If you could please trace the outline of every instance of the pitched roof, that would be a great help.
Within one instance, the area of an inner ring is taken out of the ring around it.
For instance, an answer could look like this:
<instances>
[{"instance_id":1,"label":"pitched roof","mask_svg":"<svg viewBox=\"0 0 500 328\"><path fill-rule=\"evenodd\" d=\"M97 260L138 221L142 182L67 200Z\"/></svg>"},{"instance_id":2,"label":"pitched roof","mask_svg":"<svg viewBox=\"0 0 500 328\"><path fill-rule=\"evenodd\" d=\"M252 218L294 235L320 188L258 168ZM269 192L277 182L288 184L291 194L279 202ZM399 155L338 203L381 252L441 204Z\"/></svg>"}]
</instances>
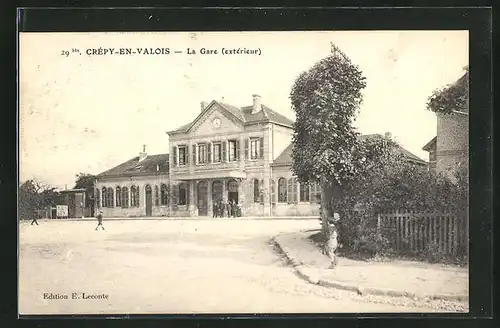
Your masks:
<instances>
[{"instance_id":1,"label":"pitched roof","mask_svg":"<svg viewBox=\"0 0 500 328\"><path fill-rule=\"evenodd\" d=\"M139 161L139 155L108 170L101 173L97 175L97 178L106 177L134 176L158 174L167 174L169 171L169 154L157 154L155 155L149 155L141 161Z\"/></svg>"},{"instance_id":2,"label":"pitched roof","mask_svg":"<svg viewBox=\"0 0 500 328\"><path fill-rule=\"evenodd\" d=\"M276 159L271 166L287 166L292 164L293 143L291 143ZM398 150L409 160L421 163L426 165L427 162L410 152L398 144ZM371 134L367 135L361 135L359 139L380 138L385 138L380 134Z\"/></svg>"},{"instance_id":3,"label":"pitched roof","mask_svg":"<svg viewBox=\"0 0 500 328\"><path fill-rule=\"evenodd\" d=\"M199 114L197 118L190 123L182 126L174 130L167 132L168 134L182 133L186 132L191 127L193 123L197 121L205 111L214 104L217 104L226 110L244 124L253 124L259 122L266 122L273 123L284 126L292 128L294 123L293 121L282 115L276 112L267 106L262 104L262 110L257 113L253 114L251 113L252 109L252 106L246 106L241 108L230 104L220 102L214 100L209 104L203 112Z\"/></svg>"},{"instance_id":4,"label":"pitched roof","mask_svg":"<svg viewBox=\"0 0 500 328\"><path fill-rule=\"evenodd\" d=\"M426 145L423 146L422 150L426 151L430 151L434 146L435 144L436 146L437 140L437 136L435 137L429 141Z\"/></svg>"}]
</instances>

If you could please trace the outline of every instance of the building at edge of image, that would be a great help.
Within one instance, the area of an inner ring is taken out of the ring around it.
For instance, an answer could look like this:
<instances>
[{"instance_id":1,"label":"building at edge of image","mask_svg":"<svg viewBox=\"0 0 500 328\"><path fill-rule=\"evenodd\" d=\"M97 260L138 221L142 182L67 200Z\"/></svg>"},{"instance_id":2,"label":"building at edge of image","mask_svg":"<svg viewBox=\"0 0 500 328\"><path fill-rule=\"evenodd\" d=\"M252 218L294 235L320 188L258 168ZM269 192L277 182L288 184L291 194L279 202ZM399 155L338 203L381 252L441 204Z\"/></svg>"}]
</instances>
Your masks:
<instances>
[{"instance_id":1,"label":"building at edge of image","mask_svg":"<svg viewBox=\"0 0 500 328\"><path fill-rule=\"evenodd\" d=\"M175 217L198 216L213 216L213 203L220 201L235 201L240 205L242 216L268 217L275 216L318 216L320 191L317 185L304 185L299 183L292 173L292 147L293 121L262 104L260 95L253 95L253 105L241 108L217 101L201 104L201 112L194 121L168 133L170 154L147 155L145 147L139 155L111 169L97 175L95 207L101 209L105 217L124 217L161 216ZM416 165L427 167L426 162L401 147L407 159ZM369 135L368 137L383 137L380 135Z\"/></svg>"}]
</instances>

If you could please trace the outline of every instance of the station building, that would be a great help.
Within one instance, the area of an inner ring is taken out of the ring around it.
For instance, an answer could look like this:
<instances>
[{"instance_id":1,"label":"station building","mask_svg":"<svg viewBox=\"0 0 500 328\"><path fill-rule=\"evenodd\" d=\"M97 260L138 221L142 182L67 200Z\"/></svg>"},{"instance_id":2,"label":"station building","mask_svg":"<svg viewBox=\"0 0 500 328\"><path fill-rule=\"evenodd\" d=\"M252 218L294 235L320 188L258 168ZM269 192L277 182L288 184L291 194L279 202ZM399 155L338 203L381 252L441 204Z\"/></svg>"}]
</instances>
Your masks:
<instances>
[{"instance_id":1,"label":"station building","mask_svg":"<svg viewBox=\"0 0 500 328\"><path fill-rule=\"evenodd\" d=\"M96 184L96 207L102 210L105 217L167 216L172 217L213 216L213 203L221 201L234 201L240 205L242 216L268 217L279 216L319 216L320 188L316 185L301 185L292 172L292 149L293 121L262 104L260 95L253 95L253 105L241 108L215 100L209 103L201 102L201 113L191 122L167 133L169 137L169 154L148 155L144 146L142 153L128 161L97 175ZM422 165L426 165L425 161L406 151L412 159Z\"/></svg>"}]
</instances>

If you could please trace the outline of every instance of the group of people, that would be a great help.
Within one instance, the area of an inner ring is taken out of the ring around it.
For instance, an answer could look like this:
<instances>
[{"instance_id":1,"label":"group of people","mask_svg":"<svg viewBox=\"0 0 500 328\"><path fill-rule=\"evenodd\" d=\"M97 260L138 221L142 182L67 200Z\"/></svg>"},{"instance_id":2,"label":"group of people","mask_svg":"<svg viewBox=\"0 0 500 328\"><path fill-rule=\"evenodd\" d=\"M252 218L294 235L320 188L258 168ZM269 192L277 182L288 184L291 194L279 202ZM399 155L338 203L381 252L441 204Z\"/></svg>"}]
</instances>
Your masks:
<instances>
[{"instance_id":1,"label":"group of people","mask_svg":"<svg viewBox=\"0 0 500 328\"><path fill-rule=\"evenodd\" d=\"M229 200L225 202L221 200L213 202L213 216L214 218L221 217L237 217L241 216L241 205L238 203L233 199L234 200Z\"/></svg>"}]
</instances>

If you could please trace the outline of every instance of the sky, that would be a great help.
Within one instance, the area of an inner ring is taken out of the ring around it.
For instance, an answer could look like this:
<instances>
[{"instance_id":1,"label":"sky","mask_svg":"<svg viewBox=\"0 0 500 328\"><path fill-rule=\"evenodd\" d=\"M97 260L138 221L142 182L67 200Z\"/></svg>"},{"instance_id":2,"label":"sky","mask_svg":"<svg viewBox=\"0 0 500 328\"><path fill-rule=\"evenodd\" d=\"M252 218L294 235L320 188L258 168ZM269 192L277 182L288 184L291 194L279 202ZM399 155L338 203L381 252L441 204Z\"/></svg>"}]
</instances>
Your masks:
<instances>
[{"instance_id":1,"label":"sky","mask_svg":"<svg viewBox=\"0 0 500 328\"><path fill-rule=\"evenodd\" d=\"M362 134L389 132L404 147L426 161L429 155L421 148L436 135L436 115L426 110L426 102L432 91L454 82L462 75L464 66L468 65L468 31L321 31L288 32L218 32L64 33L21 33L19 45L19 180L34 179L59 188L73 188L76 174L81 172L98 174L137 155L146 144L148 154L169 153L167 132L190 122L199 114L201 101L220 100L238 106L251 106L253 93L261 94L263 104L294 120L289 95L295 78L319 60L329 56L332 41L359 67L366 79L367 86L363 91L363 101L355 125ZM98 48L114 48L116 53L121 48L170 48L170 55L150 55L138 54L122 55L98 54ZM260 49L260 55L221 55L221 48ZM218 50L218 54L199 54L201 48ZM187 48L195 50L196 54L187 54Z\"/></svg>"}]
</instances>

